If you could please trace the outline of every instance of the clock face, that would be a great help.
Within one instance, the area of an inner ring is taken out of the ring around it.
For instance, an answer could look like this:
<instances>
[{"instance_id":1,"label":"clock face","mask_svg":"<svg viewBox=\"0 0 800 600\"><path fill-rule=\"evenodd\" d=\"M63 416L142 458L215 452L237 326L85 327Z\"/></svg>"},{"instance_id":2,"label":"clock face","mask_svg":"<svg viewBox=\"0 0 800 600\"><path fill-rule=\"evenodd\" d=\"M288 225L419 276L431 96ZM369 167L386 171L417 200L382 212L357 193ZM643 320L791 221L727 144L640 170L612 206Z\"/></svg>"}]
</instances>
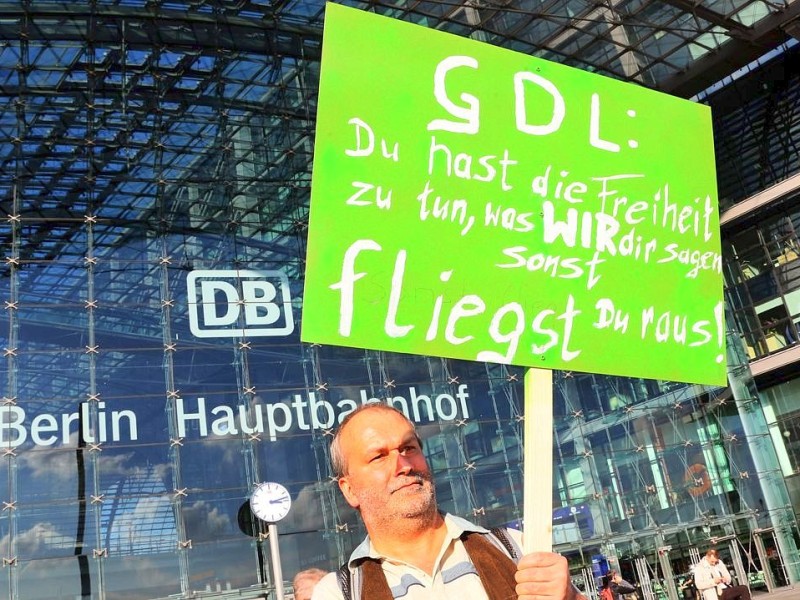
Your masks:
<instances>
[{"instance_id":1,"label":"clock face","mask_svg":"<svg viewBox=\"0 0 800 600\"><path fill-rule=\"evenodd\" d=\"M291 504L291 498L287 489L283 486L274 482L266 482L258 485L254 491L250 499L250 505L252 513L258 518L267 522L276 522L282 519L288 514Z\"/></svg>"}]
</instances>

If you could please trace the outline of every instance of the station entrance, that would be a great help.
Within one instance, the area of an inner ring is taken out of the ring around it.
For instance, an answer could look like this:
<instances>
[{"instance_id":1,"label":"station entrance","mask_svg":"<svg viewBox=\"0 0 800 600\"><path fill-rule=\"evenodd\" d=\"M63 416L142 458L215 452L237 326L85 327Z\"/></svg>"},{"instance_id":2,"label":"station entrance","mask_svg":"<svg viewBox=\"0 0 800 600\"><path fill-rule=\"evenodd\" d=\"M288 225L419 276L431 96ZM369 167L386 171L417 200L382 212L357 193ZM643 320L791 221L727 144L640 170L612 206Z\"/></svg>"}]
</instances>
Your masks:
<instances>
[{"instance_id":1,"label":"station entrance","mask_svg":"<svg viewBox=\"0 0 800 600\"><path fill-rule=\"evenodd\" d=\"M775 531L771 528L761 529L748 527L748 518L732 518L711 524L705 523L664 530L640 537L626 536L615 537L607 543L558 550L569 559L574 583L592 600L598 599L603 576L611 569L619 571L624 579L636 586L638 600L694 600L692 567L702 559L708 549L716 549L736 584L745 585L753 591L770 592L789 583L789 577Z\"/></svg>"}]
</instances>

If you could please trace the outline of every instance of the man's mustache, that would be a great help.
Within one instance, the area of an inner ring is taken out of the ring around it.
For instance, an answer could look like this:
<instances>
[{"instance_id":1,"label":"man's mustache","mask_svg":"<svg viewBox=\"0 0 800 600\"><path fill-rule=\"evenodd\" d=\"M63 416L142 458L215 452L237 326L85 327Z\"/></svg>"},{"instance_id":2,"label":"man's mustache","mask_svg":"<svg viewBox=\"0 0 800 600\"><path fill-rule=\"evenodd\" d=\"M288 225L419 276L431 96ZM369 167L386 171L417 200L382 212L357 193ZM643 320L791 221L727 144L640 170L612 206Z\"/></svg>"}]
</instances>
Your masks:
<instances>
[{"instance_id":1,"label":"man's mustache","mask_svg":"<svg viewBox=\"0 0 800 600\"><path fill-rule=\"evenodd\" d=\"M426 482L432 482L432 477L428 474L414 471L406 474L395 482L390 491L393 493L402 488L411 484L415 484L422 485Z\"/></svg>"}]
</instances>

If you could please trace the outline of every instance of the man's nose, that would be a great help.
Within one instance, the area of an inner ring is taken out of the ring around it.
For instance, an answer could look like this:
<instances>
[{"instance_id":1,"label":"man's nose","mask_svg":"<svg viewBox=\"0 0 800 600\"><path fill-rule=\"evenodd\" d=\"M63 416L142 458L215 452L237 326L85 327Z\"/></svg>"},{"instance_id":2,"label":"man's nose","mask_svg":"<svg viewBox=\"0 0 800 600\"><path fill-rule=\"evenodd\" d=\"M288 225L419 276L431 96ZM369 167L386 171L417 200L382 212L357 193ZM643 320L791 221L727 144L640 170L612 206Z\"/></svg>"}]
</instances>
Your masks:
<instances>
[{"instance_id":1,"label":"man's nose","mask_svg":"<svg viewBox=\"0 0 800 600\"><path fill-rule=\"evenodd\" d=\"M413 470L411 458L400 452L397 453L396 467L395 469L398 474L407 474Z\"/></svg>"}]
</instances>

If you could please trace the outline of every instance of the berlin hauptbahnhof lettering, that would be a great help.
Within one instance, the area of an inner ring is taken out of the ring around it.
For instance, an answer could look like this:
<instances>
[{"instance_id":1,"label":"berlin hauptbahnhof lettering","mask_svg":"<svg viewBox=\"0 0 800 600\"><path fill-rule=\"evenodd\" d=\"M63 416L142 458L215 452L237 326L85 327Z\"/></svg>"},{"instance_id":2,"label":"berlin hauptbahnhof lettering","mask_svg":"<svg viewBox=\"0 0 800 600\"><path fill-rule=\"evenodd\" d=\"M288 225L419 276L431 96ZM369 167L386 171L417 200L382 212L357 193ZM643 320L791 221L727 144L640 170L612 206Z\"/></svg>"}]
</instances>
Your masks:
<instances>
[{"instance_id":1,"label":"berlin hauptbahnhof lettering","mask_svg":"<svg viewBox=\"0 0 800 600\"><path fill-rule=\"evenodd\" d=\"M318 398L315 392L294 395L292 402L254 403L247 405L230 406L225 404L209 407L202 396L190 405L181 398L176 399L174 405L178 437L188 437L196 430L198 437L267 434L270 441L275 441L278 435L293 430L328 429L339 423L360 404L382 401L361 389L358 400L344 399L333 402ZM81 404L80 411L55 415L42 412L30 419L22 406L4 406L0 426L0 446L16 448L28 441L37 446L69 445L71 439L74 444L78 433L84 442L91 444L137 440L139 432L136 412L129 410L106 411L106 402L99 402L93 407L89 402ZM407 396L396 395L388 397L386 401L397 407L415 422L451 421L470 417L467 401L469 394L467 384L459 384L455 393L421 394L413 387L409 387Z\"/></svg>"}]
</instances>

